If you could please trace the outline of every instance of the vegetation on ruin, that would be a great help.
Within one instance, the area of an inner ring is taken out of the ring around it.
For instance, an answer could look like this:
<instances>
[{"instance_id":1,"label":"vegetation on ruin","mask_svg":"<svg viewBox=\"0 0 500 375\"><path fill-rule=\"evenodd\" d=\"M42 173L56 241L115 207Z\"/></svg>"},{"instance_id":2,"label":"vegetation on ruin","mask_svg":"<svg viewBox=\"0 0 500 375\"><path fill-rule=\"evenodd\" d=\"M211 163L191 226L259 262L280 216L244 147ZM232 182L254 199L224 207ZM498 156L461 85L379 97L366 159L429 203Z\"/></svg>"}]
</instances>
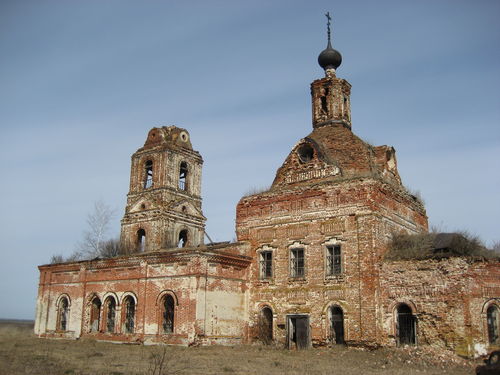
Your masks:
<instances>
[{"instance_id":1,"label":"vegetation on ruin","mask_svg":"<svg viewBox=\"0 0 500 375\"><path fill-rule=\"evenodd\" d=\"M500 253L492 249L487 249L479 237L471 235L467 232L451 233L442 233L430 232L416 234L394 233L388 245L388 250L385 255L385 260L408 260L439 259L453 257L458 257L481 258L485 259L500 258Z\"/></svg>"}]
</instances>

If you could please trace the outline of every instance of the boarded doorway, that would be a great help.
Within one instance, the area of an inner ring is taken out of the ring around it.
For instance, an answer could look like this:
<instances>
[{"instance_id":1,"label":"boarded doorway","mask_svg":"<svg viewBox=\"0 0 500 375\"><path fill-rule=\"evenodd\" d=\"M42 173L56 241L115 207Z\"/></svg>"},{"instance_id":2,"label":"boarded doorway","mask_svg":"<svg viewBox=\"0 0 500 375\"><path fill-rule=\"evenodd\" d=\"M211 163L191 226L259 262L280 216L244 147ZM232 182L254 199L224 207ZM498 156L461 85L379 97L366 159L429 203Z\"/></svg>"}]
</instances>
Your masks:
<instances>
[{"instance_id":1,"label":"boarded doorway","mask_svg":"<svg viewBox=\"0 0 500 375\"><path fill-rule=\"evenodd\" d=\"M288 348L291 349L295 348L300 350L301 349L308 349L310 341L309 322L309 316L305 315L291 315L287 317L287 322L288 326L287 335Z\"/></svg>"},{"instance_id":2,"label":"boarded doorway","mask_svg":"<svg viewBox=\"0 0 500 375\"><path fill-rule=\"evenodd\" d=\"M408 305L404 304L400 304L397 309L397 337L399 345L412 345L416 344L416 318L413 314L411 309Z\"/></svg>"}]
</instances>

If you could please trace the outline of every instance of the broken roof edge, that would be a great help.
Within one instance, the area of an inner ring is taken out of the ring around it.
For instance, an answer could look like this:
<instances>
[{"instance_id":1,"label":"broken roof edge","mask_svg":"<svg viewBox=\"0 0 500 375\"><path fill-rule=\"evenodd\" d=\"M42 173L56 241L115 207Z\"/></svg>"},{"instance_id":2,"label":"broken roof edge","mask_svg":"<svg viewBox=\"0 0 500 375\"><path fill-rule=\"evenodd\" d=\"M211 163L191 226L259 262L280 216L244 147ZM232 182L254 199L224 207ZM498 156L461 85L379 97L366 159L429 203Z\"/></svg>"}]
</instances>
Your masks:
<instances>
[{"instance_id":1,"label":"broken roof edge","mask_svg":"<svg viewBox=\"0 0 500 375\"><path fill-rule=\"evenodd\" d=\"M221 256L229 259L234 258L235 260L251 262L252 257L223 250L236 247L243 247L245 252L250 246L249 242L223 242L195 247L173 248L164 248L152 251L123 255L107 258L97 258L82 260L43 264L38 266L39 270L50 268L56 268L59 266L66 268L71 266L77 269L86 264L110 262L117 266L134 263L149 258L170 256L171 257L202 256Z\"/></svg>"},{"instance_id":2,"label":"broken roof edge","mask_svg":"<svg viewBox=\"0 0 500 375\"><path fill-rule=\"evenodd\" d=\"M316 179L315 181L308 180L292 184L287 184L272 186L267 190L248 195L241 196L238 205L244 201L265 198L269 198L287 193L292 194L300 190L304 190L320 189L326 186L333 186L348 182L372 182L382 184L382 186L389 186L396 192L407 199L417 211L426 215L425 205L421 198L414 195L404 184L396 184L377 173L372 171L354 176L334 176L327 178Z\"/></svg>"}]
</instances>

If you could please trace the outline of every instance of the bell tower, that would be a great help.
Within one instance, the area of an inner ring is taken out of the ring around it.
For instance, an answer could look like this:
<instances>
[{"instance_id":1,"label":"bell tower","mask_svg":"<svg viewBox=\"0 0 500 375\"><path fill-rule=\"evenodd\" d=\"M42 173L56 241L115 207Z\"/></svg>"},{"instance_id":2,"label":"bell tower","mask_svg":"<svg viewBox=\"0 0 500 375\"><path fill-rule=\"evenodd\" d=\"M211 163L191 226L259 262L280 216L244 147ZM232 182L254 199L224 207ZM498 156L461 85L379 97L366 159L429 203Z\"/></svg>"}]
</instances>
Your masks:
<instances>
[{"instance_id":1,"label":"bell tower","mask_svg":"<svg viewBox=\"0 0 500 375\"><path fill-rule=\"evenodd\" d=\"M318 63L325 71L325 77L311 83L312 109L312 118L313 128L318 128L326 125L335 124L341 124L350 129L351 125L350 95L351 85L345 80L336 77L336 70L340 65L342 61L341 55L337 50L333 49L331 43L330 16L327 12L328 24L327 22L328 39L327 48L321 52L318 58Z\"/></svg>"},{"instance_id":2,"label":"bell tower","mask_svg":"<svg viewBox=\"0 0 500 375\"><path fill-rule=\"evenodd\" d=\"M152 128L149 132L144 146L132 155L131 166L130 185L125 213L121 223L121 243L123 248L131 252L153 251L165 248L198 246L203 244L206 218L202 215L201 182L201 176L203 160L200 154L193 150L189 134L186 130L175 126Z\"/></svg>"}]
</instances>

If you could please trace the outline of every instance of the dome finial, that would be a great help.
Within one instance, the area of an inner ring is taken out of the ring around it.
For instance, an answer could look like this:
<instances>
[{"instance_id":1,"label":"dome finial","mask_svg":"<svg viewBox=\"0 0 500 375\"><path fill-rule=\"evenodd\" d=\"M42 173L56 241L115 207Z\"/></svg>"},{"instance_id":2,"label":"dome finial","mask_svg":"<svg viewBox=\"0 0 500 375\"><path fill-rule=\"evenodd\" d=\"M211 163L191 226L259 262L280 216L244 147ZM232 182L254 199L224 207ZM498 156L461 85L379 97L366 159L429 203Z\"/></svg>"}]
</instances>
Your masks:
<instances>
[{"instance_id":1,"label":"dome finial","mask_svg":"<svg viewBox=\"0 0 500 375\"><path fill-rule=\"evenodd\" d=\"M331 31L330 27L331 23L331 17L328 11L325 15L327 18L327 29L328 41L328 45L331 45Z\"/></svg>"},{"instance_id":2,"label":"dome finial","mask_svg":"<svg viewBox=\"0 0 500 375\"><path fill-rule=\"evenodd\" d=\"M327 48L321 52L318 58L318 62L320 66L324 69L327 76L335 75L335 71L342 62L342 58L340 53L336 50L332 48L331 41L331 17L329 11L325 15L327 18L327 33L328 39Z\"/></svg>"}]
</instances>

